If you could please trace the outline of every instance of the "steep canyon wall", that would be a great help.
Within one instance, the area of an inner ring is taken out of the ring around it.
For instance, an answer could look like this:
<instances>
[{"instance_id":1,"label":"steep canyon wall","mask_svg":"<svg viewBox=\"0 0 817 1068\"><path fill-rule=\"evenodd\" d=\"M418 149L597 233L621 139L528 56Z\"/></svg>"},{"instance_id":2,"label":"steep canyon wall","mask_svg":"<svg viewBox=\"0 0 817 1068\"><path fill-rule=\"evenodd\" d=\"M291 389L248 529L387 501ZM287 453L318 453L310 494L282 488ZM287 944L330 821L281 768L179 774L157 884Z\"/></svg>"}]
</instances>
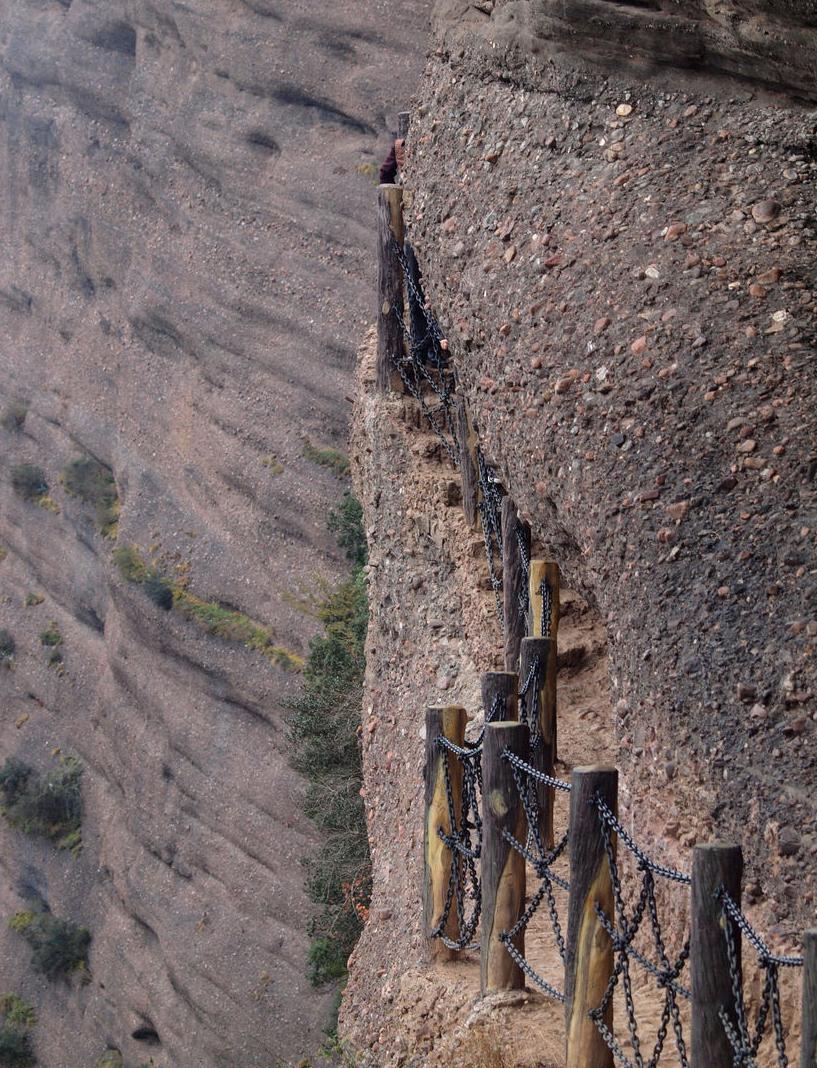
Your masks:
<instances>
[{"instance_id":1,"label":"steep canyon wall","mask_svg":"<svg viewBox=\"0 0 817 1068\"><path fill-rule=\"evenodd\" d=\"M0 623L17 644L11 670L0 670L0 761L12 755L46 771L56 750L83 761L83 852L75 859L0 823L0 989L21 993L39 1013L35 1047L44 1068L94 1064L106 1047L122 1049L128 1065L220 1066L290 1064L316 1048L328 1013L330 996L312 991L305 980L308 912L300 860L315 845L314 833L298 807L302 784L289 768L281 699L299 684L291 667L304 652L315 624L292 607L302 584L337 575L341 562L326 530L326 513L344 489L331 472L304 457L305 444L345 448L353 348L371 307L371 178L395 116L416 80L427 15L425 3L335 6L250 0L180 3L170 0L2 0L0 14L0 450ZM91 457L111 470L121 507L117 537L198 599L200 612L243 613L269 633L278 662L153 604L139 585L125 582L110 561L115 542L101 535L92 510L59 482L67 463ZM92 935L90 984L56 987L31 973L25 942L6 928L10 914L33 903L87 926ZM44 509L13 492L10 473L25 462L43 470L53 505ZM62 636L62 665L51 664L38 636L54 620Z\"/></svg>"}]
</instances>

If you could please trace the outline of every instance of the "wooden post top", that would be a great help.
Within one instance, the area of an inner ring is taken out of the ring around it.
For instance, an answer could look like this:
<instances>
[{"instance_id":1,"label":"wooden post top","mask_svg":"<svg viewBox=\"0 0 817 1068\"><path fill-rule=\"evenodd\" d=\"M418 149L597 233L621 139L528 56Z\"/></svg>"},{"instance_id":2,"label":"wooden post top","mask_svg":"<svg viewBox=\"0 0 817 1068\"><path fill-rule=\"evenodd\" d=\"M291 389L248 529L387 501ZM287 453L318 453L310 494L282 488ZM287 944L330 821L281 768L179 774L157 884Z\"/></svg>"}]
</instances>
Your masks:
<instances>
[{"instance_id":1,"label":"wooden post top","mask_svg":"<svg viewBox=\"0 0 817 1068\"><path fill-rule=\"evenodd\" d=\"M589 765L585 766L577 766L572 769L572 775L601 774L617 774L617 770L614 766L606 765Z\"/></svg>"},{"instance_id":2,"label":"wooden post top","mask_svg":"<svg viewBox=\"0 0 817 1068\"><path fill-rule=\"evenodd\" d=\"M488 724L488 731L511 730L528 730L527 725L516 721L501 721Z\"/></svg>"},{"instance_id":3,"label":"wooden post top","mask_svg":"<svg viewBox=\"0 0 817 1068\"><path fill-rule=\"evenodd\" d=\"M699 844L693 847L693 852L696 853L741 851L741 845L734 843L730 843L718 840Z\"/></svg>"}]
</instances>

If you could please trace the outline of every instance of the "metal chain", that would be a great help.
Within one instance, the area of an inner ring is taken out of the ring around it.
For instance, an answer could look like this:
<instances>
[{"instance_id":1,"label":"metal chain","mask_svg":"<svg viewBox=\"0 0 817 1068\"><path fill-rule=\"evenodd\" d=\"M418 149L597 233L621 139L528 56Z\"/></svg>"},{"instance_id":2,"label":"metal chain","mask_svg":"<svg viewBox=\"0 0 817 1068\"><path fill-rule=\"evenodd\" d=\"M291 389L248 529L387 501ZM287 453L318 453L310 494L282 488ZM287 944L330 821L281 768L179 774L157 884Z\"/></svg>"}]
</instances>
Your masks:
<instances>
[{"instance_id":1,"label":"metal chain","mask_svg":"<svg viewBox=\"0 0 817 1068\"><path fill-rule=\"evenodd\" d=\"M630 835L626 832L609 807L598 795L594 800L601 819L617 836L637 859L641 870L648 870L669 880L677 882L683 885L691 885L691 877L677 870L658 864L642 851Z\"/></svg>"},{"instance_id":2,"label":"metal chain","mask_svg":"<svg viewBox=\"0 0 817 1068\"><path fill-rule=\"evenodd\" d=\"M664 1050L670 1022L674 1033L676 1050L681 1068L688 1068L688 1058L677 998L690 999L691 993L677 981L689 957L689 941L685 942L677 959L673 963L669 958L660 924L655 896L655 867L642 851L635 852L642 876L639 897L631 916L627 915L613 838L614 833L618 835L620 826L607 805L598 795L589 802L595 805L599 817L601 833L610 873L613 894L614 918L608 917L599 903L594 908L599 921L611 940L615 958L614 968L600 1005L590 1013L603 1039L619 1064L631 1068L657 1068ZM646 1060L643 1052L636 1013L629 963L632 958L653 976L664 991L664 1003L651 1055ZM627 1056L604 1019L620 979L622 985L632 1059ZM633 943L645 917L649 917L651 933L659 964L657 965L635 947ZM668 869L670 881L676 881L674 869Z\"/></svg>"},{"instance_id":3,"label":"metal chain","mask_svg":"<svg viewBox=\"0 0 817 1068\"><path fill-rule=\"evenodd\" d=\"M779 967L802 967L803 958L775 955L753 928L724 887L720 887L715 895L720 902L732 993L734 1021L725 1005L720 1006L718 1013L733 1051L733 1068L756 1068L756 1059L766 1033L769 1015L771 1014L778 1068L789 1068L780 1003L779 982ZM738 957L735 929L745 937L757 954L758 963L764 974L764 987L754 1024L750 1032L743 990L742 973Z\"/></svg>"}]
</instances>

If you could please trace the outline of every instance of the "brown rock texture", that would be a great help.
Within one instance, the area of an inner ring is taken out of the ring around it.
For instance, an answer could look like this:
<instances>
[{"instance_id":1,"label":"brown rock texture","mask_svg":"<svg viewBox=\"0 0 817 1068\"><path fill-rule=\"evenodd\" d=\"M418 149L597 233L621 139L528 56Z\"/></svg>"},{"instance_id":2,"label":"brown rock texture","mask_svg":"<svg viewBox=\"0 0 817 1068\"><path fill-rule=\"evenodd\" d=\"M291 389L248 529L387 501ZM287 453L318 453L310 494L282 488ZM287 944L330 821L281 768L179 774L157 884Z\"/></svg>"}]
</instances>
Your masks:
<instances>
[{"instance_id":1,"label":"brown rock texture","mask_svg":"<svg viewBox=\"0 0 817 1068\"><path fill-rule=\"evenodd\" d=\"M344 486L302 455L305 435L315 446L345 446L353 348L370 308L372 174L388 143L386 118L401 108L418 71L426 17L425 3L277 4L270 1L0 0L0 415L17 403L29 407L22 427L0 430L0 622L16 639L14 670L0 670L0 763L12 754L45 771L56 748L84 761L84 850L77 860L0 823L0 990L16 990L37 1009L36 1049L43 1068L92 1065L108 1046L122 1049L126 1063L178 1068L292 1065L320 1042L332 994L314 992L305 979L308 913L300 860L315 844L314 832L298 808L302 784L289 768L281 698L297 685L297 676L152 604L140 588L124 583L110 562L113 543L97 533L92 511L60 486L60 473L71 460L92 455L112 469L121 503L119 543L135 544L202 599L240 610L270 629L276 643L303 655L313 627L290 603L315 574L334 576L342 565L324 522ZM7 917L35 899L92 930L91 984L68 990L33 977L25 944L7 929ZM10 469L27 461L42 467L60 514L23 501L10 489ZM49 668L38 635L54 619L63 634L64 674ZM24 608L30 592L44 601Z\"/></svg>"},{"instance_id":2,"label":"brown rock texture","mask_svg":"<svg viewBox=\"0 0 817 1068\"><path fill-rule=\"evenodd\" d=\"M622 809L641 844L688 871L691 845L718 836L742 842L747 861L746 898L752 917L777 946L792 951L817 914L817 825L813 806L817 612L817 421L815 401L815 126L795 82L816 56L805 7L786 6L806 42L788 83L756 50L740 71L717 60L700 70L648 71L610 41L620 69L615 75L565 32L540 49L520 35L502 36L502 21L532 17L544 4L440 4L438 50L430 59L412 120L406 195L408 231L485 451L534 531L604 626L610 674L603 690L613 710L611 750L622 776ZM421 658L439 654L424 622L424 605L377 570L374 581L370 714L379 718L365 760L375 855L375 901L395 916L368 930L355 955L342 1026L376 1064L444 1063L452 1028L466 1024L474 993L467 964L427 973L418 939L422 826L419 784L422 741L401 717L408 702L417 722L432 686L422 684ZM363 404L357 420L358 484L375 484L365 503L374 556L403 577L407 555L427 548L407 533L415 484L402 476L403 442ZM465 635L460 664L445 669L465 695L500 643L472 621L468 583L445 534L439 534L420 571L448 564L426 595L450 606ZM560 1035L539 1020L540 1046L474 1054L473 1063L520 1065L559 1062ZM383 784L380 747L405 768L394 798ZM498 1025L507 1042L529 1023L513 1014ZM379 699L398 726L382 738ZM420 512L437 528L436 494ZM389 837L385 821L397 818L399 846ZM559 714L574 724L570 697ZM620 19L643 18L628 4ZM767 4L757 18L779 17ZM743 79L715 79L715 69Z\"/></svg>"},{"instance_id":3,"label":"brown rock texture","mask_svg":"<svg viewBox=\"0 0 817 1068\"><path fill-rule=\"evenodd\" d=\"M814 101L817 97L817 13L811 0L725 0L716 4L703 0L635 0L631 3L608 0L439 0L435 8L435 25L444 44L454 47L478 39L492 47L510 48L528 60L571 66L586 64L589 69L619 70L624 66L666 79L676 73L692 74L696 79L732 77Z\"/></svg>"}]
</instances>

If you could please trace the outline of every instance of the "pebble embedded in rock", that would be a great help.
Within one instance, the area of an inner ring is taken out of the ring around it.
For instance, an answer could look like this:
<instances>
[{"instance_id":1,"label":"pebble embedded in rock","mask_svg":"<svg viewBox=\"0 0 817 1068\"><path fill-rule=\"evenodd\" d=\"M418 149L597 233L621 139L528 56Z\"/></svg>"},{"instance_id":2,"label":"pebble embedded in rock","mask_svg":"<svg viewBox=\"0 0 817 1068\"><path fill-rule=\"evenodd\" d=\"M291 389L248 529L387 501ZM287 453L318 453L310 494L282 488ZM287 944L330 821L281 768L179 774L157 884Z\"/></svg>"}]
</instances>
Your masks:
<instances>
[{"instance_id":1,"label":"pebble embedded in rock","mask_svg":"<svg viewBox=\"0 0 817 1068\"><path fill-rule=\"evenodd\" d=\"M768 223L774 220L780 213L781 209L781 205L773 199L765 199L753 205L751 211L753 219L760 224Z\"/></svg>"}]
</instances>

